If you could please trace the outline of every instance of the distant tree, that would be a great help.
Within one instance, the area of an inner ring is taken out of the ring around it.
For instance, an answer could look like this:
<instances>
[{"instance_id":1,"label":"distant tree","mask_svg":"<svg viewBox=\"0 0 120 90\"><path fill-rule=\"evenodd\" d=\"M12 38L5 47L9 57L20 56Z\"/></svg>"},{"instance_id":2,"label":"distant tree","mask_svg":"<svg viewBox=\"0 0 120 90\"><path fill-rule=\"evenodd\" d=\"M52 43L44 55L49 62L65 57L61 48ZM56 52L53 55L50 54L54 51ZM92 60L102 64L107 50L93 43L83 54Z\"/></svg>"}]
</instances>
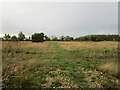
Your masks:
<instances>
[{"instance_id":1,"label":"distant tree","mask_svg":"<svg viewBox=\"0 0 120 90\"><path fill-rule=\"evenodd\" d=\"M71 37L71 41L75 40L74 39L74 37Z\"/></svg>"},{"instance_id":2,"label":"distant tree","mask_svg":"<svg viewBox=\"0 0 120 90\"><path fill-rule=\"evenodd\" d=\"M66 36L64 37L65 41L70 41L74 40L74 38L69 36Z\"/></svg>"},{"instance_id":3,"label":"distant tree","mask_svg":"<svg viewBox=\"0 0 120 90\"><path fill-rule=\"evenodd\" d=\"M18 41L18 39L15 35L11 37L11 41Z\"/></svg>"},{"instance_id":4,"label":"distant tree","mask_svg":"<svg viewBox=\"0 0 120 90\"><path fill-rule=\"evenodd\" d=\"M86 35L88 36L79 37L74 40L78 41L120 41L120 35Z\"/></svg>"},{"instance_id":5,"label":"distant tree","mask_svg":"<svg viewBox=\"0 0 120 90\"><path fill-rule=\"evenodd\" d=\"M5 41L4 38L1 38L2 41Z\"/></svg>"},{"instance_id":6,"label":"distant tree","mask_svg":"<svg viewBox=\"0 0 120 90\"><path fill-rule=\"evenodd\" d=\"M64 41L65 39L64 35L63 37L62 35L59 39L60 41Z\"/></svg>"},{"instance_id":7,"label":"distant tree","mask_svg":"<svg viewBox=\"0 0 120 90\"><path fill-rule=\"evenodd\" d=\"M18 35L18 37L19 41L23 41L25 38L25 36L21 31Z\"/></svg>"},{"instance_id":8,"label":"distant tree","mask_svg":"<svg viewBox=\"0 0 120 90\"><path fill-rule=\"evenodd\" d=\"M34 33L36 34L32 35L32 41L35 42L43 42L44 40L44 33Z\"/></svg>"},{"instance_id":9,"label":"distant tree","mask_svg":"<svg viewBox=\"0 0 120 90\"><path fill-rule=\"evenodd\" d=\"M50 39L46 34L45 37L45 41L50 41Z\"/></svg>"},{"instance_id":10,"label":"distant tree","mask_svg":"<svg viewBox=\"0 0 120 90\"><path fill-rule=\"evenodd\" d=\"M31 38L30 35L28 39L30 42Z\"/></svg>"},{"instance_id":11,"label":"distant tree","mask_svg":"<svg viewBox=\"0 0 120 90\"><path fill-rule=\"evenodd\" d=\"M54 36L51 36L51 40L54 41L58 41L58 37Z\"/></svg>"},{"instance_id":12,"label":"distant tree","mask_svg":"<svg viewBox=\"0 0 120 90\"><path fill-rule=\"evenodd\" d=\"M26 36L25 41L31 41L31 37L29 37L31 36L27 37Z\"/></svg>"},{"instance_id":13,"label":"distant tree","mask_svg":"<svg viewBox=\"0 0 120 90\"><path fill-rule=\"evenodd\" d=\"M54 41L58 41L58 37L55 37L51 40Z\"/></svg>"},{"instance_id":14,"label":"distant tree","mask_svg":"<svg viewBox=\"0 0 120 90\"><path fill-rule=\"evenodd\" d=\"M5 36L3 36L3 40L8 41L10 41L11 37L9 34L5 34Z\"/></svg>"},{"instance_id":15,"label":"distant tree","mask_svg":"<svg viewBox=\"0 0 120 90\"><path fill-rule=\"evenodd\" d=\"M0 41L3 41L3 39L4 38L0 37Z\"/></svg>"}]
</instances>

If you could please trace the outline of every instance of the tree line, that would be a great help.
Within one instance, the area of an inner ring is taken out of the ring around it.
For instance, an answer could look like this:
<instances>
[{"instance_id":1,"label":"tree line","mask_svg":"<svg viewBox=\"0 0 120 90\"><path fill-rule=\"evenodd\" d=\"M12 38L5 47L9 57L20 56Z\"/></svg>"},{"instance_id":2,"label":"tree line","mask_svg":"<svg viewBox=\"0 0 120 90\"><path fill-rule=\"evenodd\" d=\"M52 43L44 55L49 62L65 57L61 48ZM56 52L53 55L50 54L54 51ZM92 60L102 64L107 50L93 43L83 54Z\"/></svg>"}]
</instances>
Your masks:
<instances>
[{"instance_id":1,"label":"tree line","mask_svg":"<svg viewBox=\"0 0 120 90\"><path fill-rule=\"evenodd\" d=\"M12 35L14 36L10 36L10 34L5 34L2 39L2 41L31 41L36 42L51 41L120 41L120 35L88 35L80 37L75 38L70 36L62 36L58 37L54 36L49 37L43 33L36 33L28 37L27 38L23 32L21 32L17 35L19 36Z\"/></svg>"},{"instance_id":2,"label":"tree line","mask_svg":"<svg viewBox=\"0 0 120 90\"><path fill-rule=\"evenodd\" d=\"M79 37L74 40L78 41L120 41L120 35L88 35L80 37Z\"/></svg>"}]
</instances>

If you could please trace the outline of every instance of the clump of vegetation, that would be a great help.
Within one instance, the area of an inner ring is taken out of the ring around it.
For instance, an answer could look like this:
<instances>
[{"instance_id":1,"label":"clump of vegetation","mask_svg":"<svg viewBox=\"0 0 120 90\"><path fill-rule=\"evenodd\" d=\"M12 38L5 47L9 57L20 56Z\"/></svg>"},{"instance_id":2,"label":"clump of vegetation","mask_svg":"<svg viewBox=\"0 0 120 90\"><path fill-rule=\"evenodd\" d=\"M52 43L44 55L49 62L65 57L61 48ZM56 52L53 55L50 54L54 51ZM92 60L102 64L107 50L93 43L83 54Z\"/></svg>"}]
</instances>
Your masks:
<instances>
[{"instance_id":1,"label":"clump of vegetation","mask_svg":"<svg viewBox=\"0 0 120 90\"><path fill-rule=\"evenodd\" d=\"M44 40L44 33L34 33L36 34L32 35L32 41L35 42L43 42Z\"/></svg>"},{"instance_id":2,"label":"clump of vegetation","mask_svg":"<svg viewBox=\"0 0 120 90\"><path fill-rule=\"evenodd\" d=\"M118 62L108 62L98 67L98 69L104 72L106 72L113 75L117 77L119 77L118 64Z\"/></svg>"}]
</instances>

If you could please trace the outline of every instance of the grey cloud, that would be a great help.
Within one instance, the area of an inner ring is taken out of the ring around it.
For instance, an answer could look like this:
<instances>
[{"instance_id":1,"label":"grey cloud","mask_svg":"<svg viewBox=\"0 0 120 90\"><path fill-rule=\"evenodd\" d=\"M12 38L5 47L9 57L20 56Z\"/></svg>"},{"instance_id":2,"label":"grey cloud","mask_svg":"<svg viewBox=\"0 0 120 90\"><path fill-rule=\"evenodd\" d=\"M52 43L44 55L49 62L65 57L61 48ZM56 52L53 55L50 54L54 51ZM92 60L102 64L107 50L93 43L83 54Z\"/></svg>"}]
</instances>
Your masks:
<instances>
[{"instance_id":1,"label":"grey cloud","mask_svg":"<svg viewBox=\"0 0 120 90\"><path fill-rule=\"evenodd\" d=\"M19 31L23 31L26 35L30 35L36 32L43 32L50 36L51 35L59 36L64 35L70 35L76 37L89 34L117 34L118 32L118 28L117 22L118 18L117 7L118 9L117 3L109 2L104 2L100 3L92 2L93 3L87 2L86 3L80 2L59 2L57 3L53 2L45 3L41 2L31 3L27 3L23 2L25 3L4 3L3 6L3 33L19 33Z\"/></svg>"}]
</instances>

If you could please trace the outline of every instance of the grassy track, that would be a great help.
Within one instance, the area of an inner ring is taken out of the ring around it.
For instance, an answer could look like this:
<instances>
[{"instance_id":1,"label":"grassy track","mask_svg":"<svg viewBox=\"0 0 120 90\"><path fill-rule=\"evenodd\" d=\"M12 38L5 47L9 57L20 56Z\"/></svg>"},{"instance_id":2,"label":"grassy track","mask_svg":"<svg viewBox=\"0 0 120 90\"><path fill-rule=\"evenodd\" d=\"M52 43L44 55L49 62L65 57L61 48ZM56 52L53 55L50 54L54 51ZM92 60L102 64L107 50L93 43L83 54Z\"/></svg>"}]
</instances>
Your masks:
<instances>
[{"instance_id":1,"label":"grassy track","mask_svg":"<svg viewBox=\"0 0 120 90\"><path fill-rule=\"evenodd\" d=\"M76 85L74 86L78 87L82 86L80 87L88 87L87 82L84 78L84 76L83 71L82 73L80 69L79 72L76 72L77 69L78 71L79 66L73 61L69 60L71 59L67 57L71 56L71 54L65 51L64 50L64 49L60 47L57 43L53 43L50 45L53 45L56 52L56 55L59 61L58 60L58 64L60 68L61 74L64 76L62 77L66 76L70 78L70 81L73 81ZM66 72L61 72L64 71ZM74 56L73 58L75 58ZM69 83L68 81L67 83Z\"/></svg>"}]
</instances>

